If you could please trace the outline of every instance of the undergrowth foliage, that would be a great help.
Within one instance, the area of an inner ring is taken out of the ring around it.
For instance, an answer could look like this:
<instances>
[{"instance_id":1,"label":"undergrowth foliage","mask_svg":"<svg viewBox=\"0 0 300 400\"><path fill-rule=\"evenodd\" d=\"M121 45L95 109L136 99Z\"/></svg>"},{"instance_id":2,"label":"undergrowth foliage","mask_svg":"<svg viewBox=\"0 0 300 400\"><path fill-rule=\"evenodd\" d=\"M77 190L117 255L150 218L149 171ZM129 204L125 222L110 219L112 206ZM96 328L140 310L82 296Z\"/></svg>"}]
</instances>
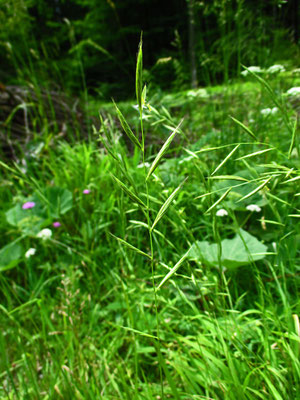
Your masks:
<instances>
[{"instance_id":1,"label":"undergrowth foliage","mask_svg":"<svg viewBox=\"0 0 300 400\"><path fill-rule=\"evenodd\" d=\"M299 286L299 245L300 241L299 214L299 149L297 118L286 97L282 96L263 78L247 67L248 75L261 89L270 110L260 114L258 127L246 117L227 112L223 132L211 131L193 143L189 142L185 129L195 130L195 122L172 116L167 108L160 108L148 100L146 86L143 82L141 39L136 63L136 93L138 117L127 118L122 106L113 103L116 120L107 114L100 117L101 129L92 128L101 145L100 150L93 141L72 145L65 143L15 165L1 164L4 179L0 187L2 224L1 228L0 271L1 300L0 311L0 391L2 399L212 399L217 400L256 399L297 399L300 380L300 335L298 290ZM207 98L209 110L204 120L197 120L203 129L210 123L218 125L221 112L211 98ZM158 148L149 141L161 125L164 138ZM183 107L194 98L204 93L195 91L186 96Z\"/></svg>"}]
</instances>

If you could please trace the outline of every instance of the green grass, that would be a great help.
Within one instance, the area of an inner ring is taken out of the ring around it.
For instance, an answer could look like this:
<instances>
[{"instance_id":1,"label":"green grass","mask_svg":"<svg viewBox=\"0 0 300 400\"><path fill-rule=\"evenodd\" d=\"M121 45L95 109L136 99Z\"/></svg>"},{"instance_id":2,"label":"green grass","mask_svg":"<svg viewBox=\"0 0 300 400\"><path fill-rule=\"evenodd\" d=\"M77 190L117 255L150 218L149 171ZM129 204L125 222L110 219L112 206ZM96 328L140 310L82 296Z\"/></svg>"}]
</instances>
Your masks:
<instances>
[{"instance_id":1,"label":"green grass","mask_svg":"<svg viewBox=\"0 0 300 400\"><path fill-rule=\"evenodd\" d=\"M1 290L0 323L0 399L212 399L216 400L257 399L299 399L300 378L299 269L299 156L298 129L295 124L295 104L280 95L290 87L289 77L270 80L270 91L253 77L251 82L230 87L208 88L206 92L159 97L154 94L148 102L141 80L142 56L139 52L137 72L137 112L128 104L119 105L118 121L112 108L106 107L100 128L95 126L94 137L87 143L71 144L55 141L34 157L27 154L25 171L18 165L1 164L0 284ZM278 113L264 117L259 110L280 105ZM44 228L52 229L52 237L44 241L36 235ZM24 211L21 206L27 201L35 201L35 207ZM35 247L36 253L27 259L24 252ZM218 209L225 209L228 215L222 217L217 214ZM251 211L246 207L255 204L260 212ZM62 224L57 229L51 225L56 220Z\"/></svg>"}]
</instances>

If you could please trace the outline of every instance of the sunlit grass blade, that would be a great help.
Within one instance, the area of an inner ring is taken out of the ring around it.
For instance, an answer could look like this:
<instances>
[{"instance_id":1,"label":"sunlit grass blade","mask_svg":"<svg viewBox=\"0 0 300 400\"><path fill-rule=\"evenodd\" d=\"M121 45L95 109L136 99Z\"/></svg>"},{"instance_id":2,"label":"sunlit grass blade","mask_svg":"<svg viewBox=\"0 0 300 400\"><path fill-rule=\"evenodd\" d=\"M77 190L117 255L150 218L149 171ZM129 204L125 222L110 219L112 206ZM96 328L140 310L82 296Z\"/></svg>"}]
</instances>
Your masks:
<instances>
[{"instance_id":1,"label":"sunlit grass blade","mask_svg":"<svg viewBox=\"0 0 300 400\"><path fill-rule=\"evenodd\" d=\"M206 214L216 207L219 203L220 203L225 199L232 189L231 186L215 203L204 213Z\"/></svg>"},{"instance_id":2,"label":"sunlit grass blade","mask_svg":"<svg viewBox=\"0 0 300 400\"><path fill-rule=\"evenodd\" d=\"M288 158L290 158L292 153L293 148L295 143L296 134L297 126L297 118L296 118L294 123L292 135L292 138L290 146L288 153Z\"/></svg>"},{"instance_id":3,"label":"sunlit grass blade","mask_svg":"<svg viewBox=\"0 0 300 400\"><path fill-rule=\"evenodd\" d=\"M186 180L184 180L172 193L165 202L160 209L155 219L151 228L151 232L159 221L163 216L167 210L173 200L177 194L180 190L182 186Z\"/></svg>"},{"instance_id":4,"label":"sunlit grass blade","mask_svg":"<svg viewBox=\"0 0 300 400\"><path fill-rule=\"evenodd\" d=\"M231 119L245 131L255 140L258 141L257 137L255 135L250 129L251 128L249 128L243 124L243 123L231 116L229 116Z\"/></svg>"},{"instance_id":5,"label":"sunlit grass blade","mask_svg":"<svg viewBox=\"0 0 300 400\"><path fill-rule=\"evenodd\" d=\"M177 127L175 129L168 138L157 155L151 166L147 175L146 180L148 180L148 179L157 167L161 159L167 150L170 144L174 138L183 120L181 120Z\"/></svg>"},{"instance_id":6,"label":"sunlit grass blade","mask_svg":"<svg viewBox=\"0 0 300 400\"><path fill-rule=\"evenodd\" d=\"M246 155L238 158L234 160L236 160L236 161L252 157L265 153L276 149L274 148L268 148L270 149L266 149L262 150L249 154Z\"/></svg>"},{"instance_id":7,"label":"sunlit grass blade","mask_svg":"<svg viewBox=\"0 0 300 400\"><path fill-rule=\"evenodd\" d=\"M111 236L117 240L122 244L124 245L131 250L150 259L152 259L150 255L135 247L129 243L122 239L118 237L111 233L110 234Z\"/></svg>"},{"instance_id":8,"label":"sunlit grass blade","mask_svg":"<svg viewBox=\"0 0 300 400\"><path fill-rule=\"evenodd\" d=\"M249 180L245 178L239 176L233 175L221 175L217 176L213 176L209 177L209 179L216 180L234 180L238 181L249 182Z\"/></svg>"},{"instance_id":9,"label":"sunlit grass blade","mask_svg":"<svg viewBox=\"0 0 300 400\"><path fill-rule=\"evenodd\" d=\"M124 131L130 140L137 146L141 149L142 149L142 146L137 138L133 133L127 122L125 118L115 103L114 104L114 105L116 109L118 118L121 124Z\"/></svg>"},{"instance_id":10,"label":"sunlit grass blade","mask_svg":"<svg viewBox=\"0 0 300 400\"><path fill-rule=\"evenodd\" d=\"M130 189L127 188L125 184L124 184L116 177L112 174L111 175L114 180L123 191L129 196L132 201L136 203L145 208L147 208L147 207L139 197L133 193Z\"/></svg>"},{"instance_id":11,"label":"sunlit grass blade","mask_svg":"<svg viewBox=\"0 0 300 400\"><path fill-rule=\"evenodd\" d=\"M237 201L239 202L244 200L252 196L259 191L269 183L272 178L271 176L270 178L266 179L263 183L251 192L246 195Z\"/></svg>"},{"instance_id":12,"label":"sunlit grass blade","mask_svg":"<svg viewBox=\"0 0 300 400\"><path fill-rule=\"evenodd\" d=\"M187 259L190 249L180 258L180 259L175 265L167 274L162 280L156 289L157 292L163 284L174 275L179 268L186 259Z\"/></svg>"},{"instance_id":13,"label":"sunlit grass blade","mask_svg":"<svg viewBox=\"0 0 300 400\"><path fill-rule=\"evenodd\" d=\"M142 100L142 34L141 36L138 51L136 67L136 96L140 112L142 111L142 105L143 107Z\"/></svg>"},{"instance_id":14,"label":"sunlit grass blade","mask_svg":"<svg viewBox=\"0 0 300 400\"><path fill-rule=\"evenodd\" d=\"M214 175L227 161L235 152L238 149L240 145L238 144L225 158L217 167L213 172L211 175Z\"/></svg>"}]
</instances>

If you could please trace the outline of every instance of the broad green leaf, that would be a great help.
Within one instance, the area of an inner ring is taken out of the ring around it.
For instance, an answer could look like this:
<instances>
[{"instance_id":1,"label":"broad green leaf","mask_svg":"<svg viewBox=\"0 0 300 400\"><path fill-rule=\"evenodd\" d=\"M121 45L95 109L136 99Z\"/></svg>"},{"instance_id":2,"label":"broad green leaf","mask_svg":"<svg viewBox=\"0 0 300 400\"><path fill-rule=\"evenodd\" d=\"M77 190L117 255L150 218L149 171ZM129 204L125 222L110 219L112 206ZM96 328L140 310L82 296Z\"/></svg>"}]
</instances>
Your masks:
<instances>
[{"instance_id":1,"label":"broad green leaf","mask_svg":"<svg viewBox=\"0 0 300 400\"><path fill-rule=\"evenodd\" d=\"M68 212L73 206L73 198L72 194L68 189L57 187L47 187L43 194L48 203L48 209L49 213L52 218L59 218L59 216L64 214Z\"/></svg>"},{"instance_id":2,"label":"broad green leaf","mask_svg":"<svg viewBox=\"0 0 300 400\"><path fill-rule=\"evenodd\" d=\"M22 246L18 243L13 242L7 245L0 249L0 271L2 271L10 269L16 266L22 258L23 251Z\"/></svg>"},{"instance_id":3,"label":"broad green leaf","mask_svg":"<svg viewBox=\"0 0 300 400\"><path fill-rule=\"evenodd\" d=\"M249 263L265 258L267 247L253 236L244 230L240 229L233 239L226 239L221 242L221 246L222 250L221 255L221 262L223 266L229 269L233 269L243 265L251 264ZM204 263L214 266L218 266L218 245L215 243L211 244L206 241L198 241L192 245L188 258L193 259L200 260Z\"/></svg>"},{"instance_id":4,"label":"broad green leaf","mask_svg":"<svg viewBox=\"0 0 300 400\"><path fill-rule=\"evenodd\" d=\"M11 225L16 227L21 230L25 234L34 236L41 230L42 226L46 223L47 217L45 209L37 198L33 196L25 200L24 203L32 200L36 204L34 208L24 210L22 207L22 204L18 204L8 210L5 214L7 222Z\"/></svg>"}]
</instances>

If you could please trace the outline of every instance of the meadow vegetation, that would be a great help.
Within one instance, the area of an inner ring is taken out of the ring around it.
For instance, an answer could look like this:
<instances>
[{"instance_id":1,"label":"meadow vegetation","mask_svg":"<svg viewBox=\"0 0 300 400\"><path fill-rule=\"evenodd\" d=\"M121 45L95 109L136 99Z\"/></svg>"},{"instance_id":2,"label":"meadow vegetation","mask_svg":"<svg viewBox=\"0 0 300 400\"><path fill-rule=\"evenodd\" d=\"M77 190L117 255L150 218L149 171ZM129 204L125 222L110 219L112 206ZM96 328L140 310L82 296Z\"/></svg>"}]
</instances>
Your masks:
<instances>
[{"instance_id":1,"label":"meadow vegetation","mask_svg":"<svg viewBox=\"0 0 300 400\"><path fill-rule=\"evenodd\" d=\"M37 117L47 125L41 134L34 133L25 145L17 149L17 158L1 160L0 207L1 220L0 227L0 399L65 399L142 400L157 399L258 400L300 400L300 324L299 320L300 240L300 149L298 124L300 105L300 71L290 62L267 67L241 67L241 76L224 84L167 93L144 83L142 41L141 40L137 57L135 79L136 101L99 103L96 98L90 98L86 108L90 121L88 137L82 138L79 125L64 136L49 125L45 110L40 110Z\"/></svg>"}]
</instances>

